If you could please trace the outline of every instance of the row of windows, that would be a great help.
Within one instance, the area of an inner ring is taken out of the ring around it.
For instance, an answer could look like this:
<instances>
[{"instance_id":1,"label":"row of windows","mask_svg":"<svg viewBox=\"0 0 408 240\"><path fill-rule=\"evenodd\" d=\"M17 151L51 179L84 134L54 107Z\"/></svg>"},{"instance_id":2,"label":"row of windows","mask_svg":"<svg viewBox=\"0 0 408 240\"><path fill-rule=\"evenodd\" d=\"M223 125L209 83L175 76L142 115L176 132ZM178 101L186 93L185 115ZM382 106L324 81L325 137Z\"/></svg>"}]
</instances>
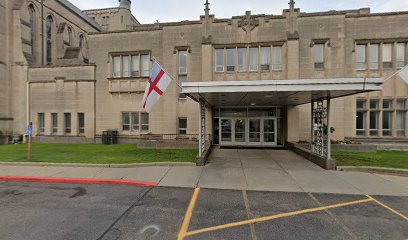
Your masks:
<instances>
[{"instance_id":1,"label":"row of windows","mask_svg":"<svg viewBox=\"0 0 408 240\"><path fill-rule=\"evenodd\" d=\"M132 54L130 55L116 55L112 57L113 67L113 78L139 77L149 77L150 65L149 60L150 62L150 56L147 54Z\"/></svg>"},{"instance_id":2,"label":"row of windows","mask_svg":"<svg viewBox=\"0 0 408 240\"><path fill-rule=\"evenodd\" d=\"M140 132L145 131L149 131L149 114L144 112L122 112L122 131Z\"/></svg>"},{"instance_id":3,"label":"row of windows","mask_svg":"<svg viewBox=\"0 0 408 240\"><path fill-rule=\"evenodd\" d=\"M357 44L356 49L356 57L357 61L356 66L356 70L367 70L367 68L371 70L380 70L380 63L382 63L382 68L386 69L390 69L394 68L394 64L397 69L400 69L404 67L406 62L406 43L398 43L394 44L390 43L372 43L368 44Z\"/></svg>"},{"instance_id":4,"label":"row of windows","mask_svg":"<svg viewBox=\"0 0 408 240\"><path fill-rule=\"evenodd\" d=\"M64 113L63 124L63 133L66 134L71 134L72 132L72 118L71 113ZM58 113L51 113L51 124L50 129L52 134L57 134L59 129L59 126ZM46 128L45 121L45 113L38 113L38 133L44 136ZM83 113L77 113L78 134L84 134L85 132L85 114Z\"/></svg>"},{"instance_id":5,"label":"row of windows","mask_svg":"<svg viewBox=\"0 0 408 240\"><path fill-rule=\"evenodd\" d=\"M402 137L406 136L406 107L407 107L405 99L385 99L381 101L377 99L370 99L368 104L366 100L357 100L356 106L357 110L356 125L356 135L361 136L366 136L367 134L370 136L379 136L380 131L382 130L382 136L392 136L394 130L397 137ZM379 123L380 117L382 114L382 125L380 129ZM393 120L396 116L395 127ZM367 130L367 124L369 127ZM369 116L369 119L366 117Z\"/></svg>"},{"instance_id":6,"label":"row of windows","mask_svg":"<svg viewBox=\"0 0 408 240\"><path fill-rule=\"evenodd\" d=\"M219 48L215 49L215 72L219 73L227 71L228 72L246 72L248 71L253 72L264 71L268 71L272 68L273 71L282 71L282 46L263 46L261 47L255 47L233 48Z\"/></svg>"}]
</instances>

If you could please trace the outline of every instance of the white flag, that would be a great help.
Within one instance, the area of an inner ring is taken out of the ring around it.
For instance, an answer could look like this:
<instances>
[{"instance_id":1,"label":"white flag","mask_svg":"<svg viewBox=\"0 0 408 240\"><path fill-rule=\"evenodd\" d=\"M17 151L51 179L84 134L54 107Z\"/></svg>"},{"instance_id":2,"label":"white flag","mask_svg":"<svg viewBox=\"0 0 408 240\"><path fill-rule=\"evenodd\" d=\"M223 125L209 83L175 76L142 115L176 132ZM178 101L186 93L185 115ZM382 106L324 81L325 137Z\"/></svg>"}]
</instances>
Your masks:
<instances>
[{"instance_id":1,"label":"white flag","mask_svg":"<svg viewBox=\"0 0 408 240\"><path fill-rule=\"evenodd\" d=\"M153 62L153 66L152 68L150 77L147 84L145 93L144 94L142 105L145 110L149 113L158 101L172 81L172 79L164 70L159 63L155 60Z\"/></svg>"},{"instance_id":2,"label":"white flag","mask_svg":"<svg viewBox=\"0 0 408 240\"><path fill-rule=\"evenodd\" d=\"M408 66L405 67L400 71L398 75L408 84Z\"/></svg>"}]
</instances>

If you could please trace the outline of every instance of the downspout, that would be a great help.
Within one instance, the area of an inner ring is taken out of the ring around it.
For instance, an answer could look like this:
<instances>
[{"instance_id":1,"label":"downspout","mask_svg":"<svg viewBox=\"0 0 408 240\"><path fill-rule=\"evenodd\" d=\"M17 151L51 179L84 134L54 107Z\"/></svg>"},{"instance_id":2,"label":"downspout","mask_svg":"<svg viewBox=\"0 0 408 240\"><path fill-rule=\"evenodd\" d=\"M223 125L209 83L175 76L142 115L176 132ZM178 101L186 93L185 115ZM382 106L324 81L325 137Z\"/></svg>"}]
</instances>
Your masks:
<instances>
[{"instance_id":1,"label":"downspout","mask_svg":"<svg viewBox=\"0 0 408 240\"><path fill-rule=\"evenodd\" d=\"M42 44L42 50L41 54L42 52L41 59L42 65L44 65L44 0L41 0L41 28Z\"/></svg>"}]
</instances>

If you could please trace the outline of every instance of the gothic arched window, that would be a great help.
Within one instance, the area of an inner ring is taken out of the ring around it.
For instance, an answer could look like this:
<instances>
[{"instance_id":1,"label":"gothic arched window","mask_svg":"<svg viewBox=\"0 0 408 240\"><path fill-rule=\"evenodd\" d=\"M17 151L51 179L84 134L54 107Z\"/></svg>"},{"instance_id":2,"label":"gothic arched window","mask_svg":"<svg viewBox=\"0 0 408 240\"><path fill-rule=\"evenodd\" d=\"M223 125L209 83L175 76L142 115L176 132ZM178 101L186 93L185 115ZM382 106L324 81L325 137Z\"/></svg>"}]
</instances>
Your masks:
<instances>
[{"instance_id":1,"label":"gothic arched window","mask_svg":"<svg viewBox=\"0 0 408 240\"><path fill-rule=\"evenodd\" d=\"M82 50L83 45L83 41L84 39L83 34L80 34L79 39L79 48L81 48Z\"/></svg>"},{"instance_id":2,"label":"gothic arched window","mask_svg":"<svg viewBox=\"0 0 408 240\"><path fill-rule=\"evenodd\" d=\"M70 47L72 44L72 30L69 26L68 29L68 41Z\"/></svg>"},{"instance_id":3,"label":"gothic arched window","mask_svg":"<svg viewBox=\"0 0 408 240\"><path fill-rule=\"evenodd\" d=\"M34 19L35 15L35 11L33 5L29 5L29 21L30 27L31 45L31 53L33 60L34 58L34 40L35 26Z\"/></svg>"},{"instance_id":4,"label":"gothic arched window","mask_svg":"<svg viewBox=\"0 0 408 240\"><path fill-rule=\"evenodd\" d=\"M51 64L52 62L52 36L53 20L51 16L48 16L46 19L46 46L47 53L46 51L47 64Z\"/></svg>"}]
</instances>

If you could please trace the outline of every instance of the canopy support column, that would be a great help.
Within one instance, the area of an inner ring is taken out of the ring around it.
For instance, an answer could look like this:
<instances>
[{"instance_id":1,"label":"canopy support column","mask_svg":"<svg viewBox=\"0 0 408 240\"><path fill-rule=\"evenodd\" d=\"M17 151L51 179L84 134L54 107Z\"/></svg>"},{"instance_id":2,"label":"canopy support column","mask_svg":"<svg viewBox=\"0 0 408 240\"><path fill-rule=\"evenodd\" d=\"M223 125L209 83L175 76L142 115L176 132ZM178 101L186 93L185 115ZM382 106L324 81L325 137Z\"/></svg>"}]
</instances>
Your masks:
<instances>
[{"instance_id":1,"label":"canopy support column","mask_svg":"<svg viewBox=\"0 0 408 240\"><path fill-rule=\"evenodd\" d=\"M199 135L199 157L202 158L204 154L205 150L206 124L206 112L205 101L202 99L200 99L199 102L200 111L199 112L199 128L200 126Z\"/></svg>"}]
</instances>

